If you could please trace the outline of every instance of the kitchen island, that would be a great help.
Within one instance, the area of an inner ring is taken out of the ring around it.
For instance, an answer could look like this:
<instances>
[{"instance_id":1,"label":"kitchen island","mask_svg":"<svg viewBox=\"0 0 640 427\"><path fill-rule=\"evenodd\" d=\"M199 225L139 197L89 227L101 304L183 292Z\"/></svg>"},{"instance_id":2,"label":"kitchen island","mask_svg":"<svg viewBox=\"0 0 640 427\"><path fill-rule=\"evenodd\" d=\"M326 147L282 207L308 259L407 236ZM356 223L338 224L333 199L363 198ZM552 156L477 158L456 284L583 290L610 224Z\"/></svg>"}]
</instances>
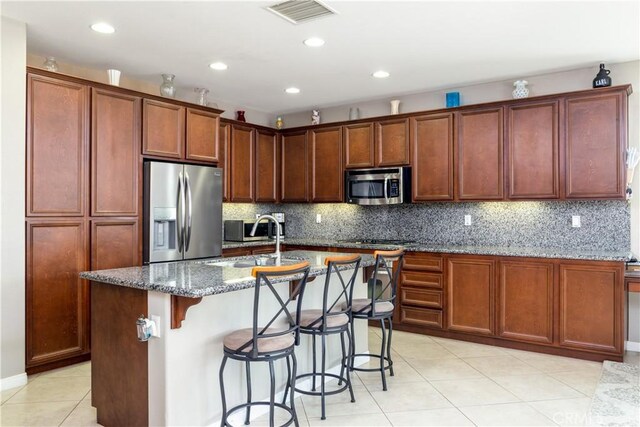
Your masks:
<instances>
[{"instance_id":1,"label":"kitchen island","mask_svg":"<svg viewBox=\"0 0 640 427\"><path fill-rule=\"evenodd\" d=\"M197 261L186 261L81 273L81 277L91 281L92 391L92 405L97 408L98 423L105 425L210 425L219 423L221 408L218 372L223 354L223 337L234 330L250 326L252 317L254 279L249 265L257 256ZM325 257L344 254L313 251L284 251L282 257L293 261L308 260L311 265L308 284L304 295L303 308L316 308L321 305L323 288L326 272ZM243 402L246 396L243 364L230 362L225 372L226 400L232 405ZM268 369L260 364L252 365L253 400L265 400L268 396ZM145 343L136 339L136 320L140 315L155 320L159 327L159 337L153 337ZM303 339L296 349L299 373L310 371L312 347L309 340ZM328 342L328 365L334 370L339 370L340 351L339 338ZM366 322L356 322L356 352L367 352ZM365 274L358 274L354 291L354 298L367 297ZM289 297L290 283L300 278L292 275L277 284L276 288L285 300ZM280 392L284 389L286 367L282 361L276 367L276 379ZM361 268L371 267L375 262L372 255L362 255ZM265 301L263 308L276 301ZM253 410L252 415L257 416L260 412Z\"/></svg>"}]
</instances>

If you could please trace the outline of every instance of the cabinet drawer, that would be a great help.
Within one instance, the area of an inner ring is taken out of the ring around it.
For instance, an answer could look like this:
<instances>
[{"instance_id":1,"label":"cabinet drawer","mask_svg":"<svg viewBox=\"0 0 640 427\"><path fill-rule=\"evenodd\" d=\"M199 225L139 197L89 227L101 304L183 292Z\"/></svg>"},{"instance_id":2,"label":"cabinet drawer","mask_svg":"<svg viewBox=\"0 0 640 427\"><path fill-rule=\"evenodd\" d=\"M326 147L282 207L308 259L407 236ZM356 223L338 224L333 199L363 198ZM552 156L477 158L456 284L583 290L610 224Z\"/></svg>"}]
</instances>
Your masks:
<instances>
[{"instance_id":1,"label":"cabinet drawer","mask_svg":"<svg viewBox=\"0 0 640 427\"><path fill-rule=\"evenodd\" d=\"M435 256L417 253L406 253L404 260L404 264L403 268L407 270L430 271L443 272L443 258L440 256Z\"/></svg>"},{"instance_id":2,"label":"cabinet drawer","mask_svg":"<svg viewBox=\"0 0 640 427\"><path fill-rule=\"evenodd\" d=\"M401 306L400 315L401 315L400 320L402 323L433 327L442 329L443 323L442 311L431 309L413 308Z\"/></svg>"},{"instance_id":3,"label":"cabinet drawer","mask_svg":"<svg viewBox=\"0 0 640 427\"><path fill-rule=\"evenodd\" d=\"M417 289L402 287L400 292L401 302L403 305L407 305L441 309L443 304L443 295L442 291L430 290Z\"/></svg>"},{"instance_id":4,"label":"cabinet drawer","mask_svg":"<svg viewBox=\"0 0 640 427\"><path fill-rule=\"evenodd\" d=\"M403 287L408 286L412 287L429 288L443 288L443 275L435 273L424 273L408 271L401 271L401 281Z\"/></svg>"}]
</instances>

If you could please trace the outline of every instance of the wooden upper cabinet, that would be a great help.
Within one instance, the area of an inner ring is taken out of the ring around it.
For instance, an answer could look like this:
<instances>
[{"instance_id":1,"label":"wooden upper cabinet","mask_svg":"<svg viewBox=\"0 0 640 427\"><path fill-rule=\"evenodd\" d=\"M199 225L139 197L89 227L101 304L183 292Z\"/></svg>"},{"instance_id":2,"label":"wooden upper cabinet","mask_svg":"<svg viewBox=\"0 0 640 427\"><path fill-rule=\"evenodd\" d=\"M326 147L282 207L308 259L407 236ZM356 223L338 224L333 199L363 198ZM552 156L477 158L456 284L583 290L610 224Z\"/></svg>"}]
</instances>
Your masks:
<instances>
[{"instance_id":1,"label":"wooden upper cabinet","mask_svg":"<svg viewBox=\"0 0 640 427\"><path fill-rule=\"evenodd\" d=\"M225 154L230 157L229 162L230 184L230 196L229 198L231 202L252 202L254 199L254 192L255 186L254 182L255 140L255 132L253 128L235 124L231 124L231 136L230 151Z\"/></svg>"},{"instance_id":2,"label":"wooden upper cabinet","mask_svg":"<svg viewBox=\"0 0 640 427\"><path fill-rule=\"evenodd\" d=\"M448 329L456 331L467 332L484 335L494 335L495 297L495 260L487 257L450 257L447 261L447 307Z\"/></svg>"},{"instance_id":3,"label":"wooden upper cabinet","mask_svg":"<svg viewBox=\"0 0 640 427\"><path fill-rule=\"evenodd\" d=\"M140 98L95 88L92 91L91 152L91 216L138 216L139 197L140 165L139 155L140 149Z\"/></svg>"},{"instance_id":4,"label":"wooden upper cabinet","mask_svg":"<svg viewBox=\"0 0 640 427\"><path fill-rule=\"evenodd\" d=\"M86 200L88 176L89 106L89 91L88 86L37 75L29 74L27 85L27 163L26 210L27 216L83 216L86 210Z\"/></svg>"},{"instance_id":5,"label":"wooden upper cabinet","mask_svg":"<svg viewBox=\"0 0 640 427\"><path fill-rule=\"evenodd\" d=\"M98 219L91 221L91 270L98 270L136 266L140 264L140 257L138 231L138 221L135 219Z\"/></svg>"},{"instance_id":6,"label":"wooden upper cabinet","mask_svg":"<svg viewBox=\"0 0 640 427\"><path fill-rule=\"evenodd\" d=\"M223 201L225 202L229 201L230 173L229 167L230 157L231 125L221 121L219 129L219 167L223 169Z\"/></svg>"},{"instance_id":7,"label":"wooden upper cabinet","mask_svg":"<svg viewBox=\"0 0 640 427\"><path fill-rule=\"evenodd\" d=\"M559 197L559 101L554 101L518 104L507 107L507 130L506 135L508 198L513 199L554 199Z\"/></svg>"},{"instance_id":8,"label":"wooden upper cabinet","mask_svg":"<svg viewBox=\"0 0 640 427\"><path fill-rule=\"evenodd\" d=\"M220 118L218 114L196 109L186 108L186 159L217 163L219 160L219 140L218 135Z\"/></svg>"},{"instance_id":9,"label":"wooden upper cabinet","mask_svg":"<svg viewBox=\"0 0 640 427\"><path fill-rule=\"evenodd\" d=\"M413 201L454 200L454 180L453 117L451 113L420 116L411 118L410 123L412 151L412 197Z\"/></svg>"},{"instance_id":10,"label":"wooden upper cabinet","mask_svg":"<svg viewBox=\"0 0 640 427\"><path fill-rule=\"evenodd\" d=\"M278 201L279 157L278 152L279 148L278 139L278 135L274 132L260 129L256 129L255 172L255 202L269 202L274 203Z\"/></svg>"},{"instance_id":11,"label":"wooden upper cabinet","mask_svg":"<svg viewBox=\"0 0 640 427\"><path fill-rule=\"evenodd\" d=\"M343 127L344 139L344 154L345 168L362 168L373 167L375 162L374 151L374 127L373 123L357 123L359 124L346 125Z\"/></svg>"},{"instance_id":12,"label":"wooden upper cabinet","mask_svg":"<svg viewBox=\"0 0 640 427\"><path fill-rule=\"evenodd\" d=\"M404 119L387 120L375 123L375 140L376 144L375 148L376 162L376 166L384 167L387 166L398 166L409 165L410 161L409 124L409 118Z\"/></svg>"},{"instance_id":13,"label":"wooden upper cabinet","mask_svg":"<svg viewBox=\"0 0 640 427\"><path fill-rule=\"evenodd\" d=\"M552 262L538 261L511 260L507 261L500 261L498 291L498 335L502 337L515 340L549 344L553 343L554 307L554 266Z\"/></svg>"},{"instance_id":14,"label":"wooden upper cabinet","mask_svg":"<svg viewBox=\"0 0 640 427\"><path fill-rule=\"evenodd\" d=\"M142 154L180 159L184 157L185 135L185 108L181 106L169 103L147 99L143 99L143 123Z\"/></svg>"},{"instance_id":15,"label":"wooden upper cabinet","mask_svg":"<svg viewBox=\"0 0 640 427\"><path fill-rule=\"evenodd\" d=\"M344 175L342 165L342 127L334 127L318 129L313 129L309 131L309 146L310 202L343 202Z\"/></svg>"},{"instance_id":16,"label":"wooden upper cabinet","mask_svg":"<svg viewBox=\"0 0 640 427\"><path fill-rule=\"evenodd\" d=\"M565 188L566 198L625 198L625 172L624 157L627 141L627 94L623 91L611 93L566 97L564 113L566 138L565 147L565 171L566 177Z\"/></svg>"},{"instance_id":17,"label":"wooden upper cabinet","mask_svg":"<svg viewBox=\"0 0 640 427\"><path fill-rule=\"evenodd\" d=\"M624 308L622 304L624 300L624 288L623 284L624 268L624 263L609 263L605 265L593 262L587 263L575 263L565 262L560 265L559 300L559 342L560 346L599 351L613 351L621 354L624 348Z\"/></svg>"},{"instance_id":18,"label":"wooden upper cabinet","mask_svg":"<svg viewBox=\"0 0 640 427\"><path fill-rule=\"evenodd\" d=\"M502 107L497 108L485 108L465 110L456 113L457 173L457 197L461 200L502 200L504 195L503 168L503 112Z\"/></svg>"},{"instance_id":19,"label":"wooden upper cabinet","mask_svg":"<svg viewBox=\"0 0 640 427\"><path fill-rule=\"evenodd\" d=\"M86 220L80 218L60 220L32 220L27 222L26 293L26 364L28 368L89 353L88 283L79 278L79 273L88 269L88 237Z\"/></svg>"},{"instance_id":20,"label":"wooden upper cabinet","mask_svg":"<svg viewBox=\"0 0 640 427\"><path fill-rule=\"evenodd\" d=\"M281 172L281 201L286 202L304 202L308 201L307 168L307 131L297 131L292 133L284 133L281 138Z\"/></svg>"}]
</instances>

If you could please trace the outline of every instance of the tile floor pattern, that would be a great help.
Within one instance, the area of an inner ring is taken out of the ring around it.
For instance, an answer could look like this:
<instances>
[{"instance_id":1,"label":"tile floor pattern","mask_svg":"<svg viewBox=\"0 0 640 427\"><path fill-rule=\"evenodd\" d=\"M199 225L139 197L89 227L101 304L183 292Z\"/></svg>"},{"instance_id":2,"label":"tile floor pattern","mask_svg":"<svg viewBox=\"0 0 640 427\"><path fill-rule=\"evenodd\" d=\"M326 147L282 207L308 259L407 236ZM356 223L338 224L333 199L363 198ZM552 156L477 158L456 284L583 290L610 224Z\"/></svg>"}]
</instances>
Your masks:
<instances>
[{"instance_id":1,"label":"tile floor pattern","mask_svg":"<svg viewBox=\"0 0 640 427\"><path fill-rule=\"evenodd\" d=\"M297 407L301 426L504 426L569 426L582 425L600 375L601 363L592 362L406 333L396 331L393 335L393 353L395 376L388 378L389 390L383 393L378 373L359 373L353 378L356 403L350 403L347 393L327 397L327 420L320 421L320 400L309 395L298 399ZM90 404L90 362L29 377L27 386L2 392L2 404L0 408L0 426L97 426L95 409ZM381 340L378 330L372 327L368 332L371 351L378 351ZM624 362L640 364L640 353L626 353ZM259 426L268 425L268 419L264 416L250 423Z\"/></svg>"}]
</instances>

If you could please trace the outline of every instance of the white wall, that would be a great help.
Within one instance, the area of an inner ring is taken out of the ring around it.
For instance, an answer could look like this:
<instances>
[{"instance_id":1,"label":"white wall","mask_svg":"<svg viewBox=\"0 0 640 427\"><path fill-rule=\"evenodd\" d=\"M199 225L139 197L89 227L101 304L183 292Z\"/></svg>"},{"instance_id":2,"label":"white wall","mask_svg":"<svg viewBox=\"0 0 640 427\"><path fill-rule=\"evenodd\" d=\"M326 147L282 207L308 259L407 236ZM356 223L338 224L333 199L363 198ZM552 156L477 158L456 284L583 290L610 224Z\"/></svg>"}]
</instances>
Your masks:
<instances>
[{"instance_id":1,"label":"white wall","mask_svg":"<svg viewBox=\"0 0 640 427\"><path fill-rule=\"evenodd\" d=\"M26 382L25 365L25 230L24 222L25 190L25 126L26 80L25 76L26 56L26 25L3 17L0 24L1 42L0 86L0 134L1 138L0 151L0 307L0 375L3 389L19 385L22 381Z\"/></svg>"}]
</instances>

